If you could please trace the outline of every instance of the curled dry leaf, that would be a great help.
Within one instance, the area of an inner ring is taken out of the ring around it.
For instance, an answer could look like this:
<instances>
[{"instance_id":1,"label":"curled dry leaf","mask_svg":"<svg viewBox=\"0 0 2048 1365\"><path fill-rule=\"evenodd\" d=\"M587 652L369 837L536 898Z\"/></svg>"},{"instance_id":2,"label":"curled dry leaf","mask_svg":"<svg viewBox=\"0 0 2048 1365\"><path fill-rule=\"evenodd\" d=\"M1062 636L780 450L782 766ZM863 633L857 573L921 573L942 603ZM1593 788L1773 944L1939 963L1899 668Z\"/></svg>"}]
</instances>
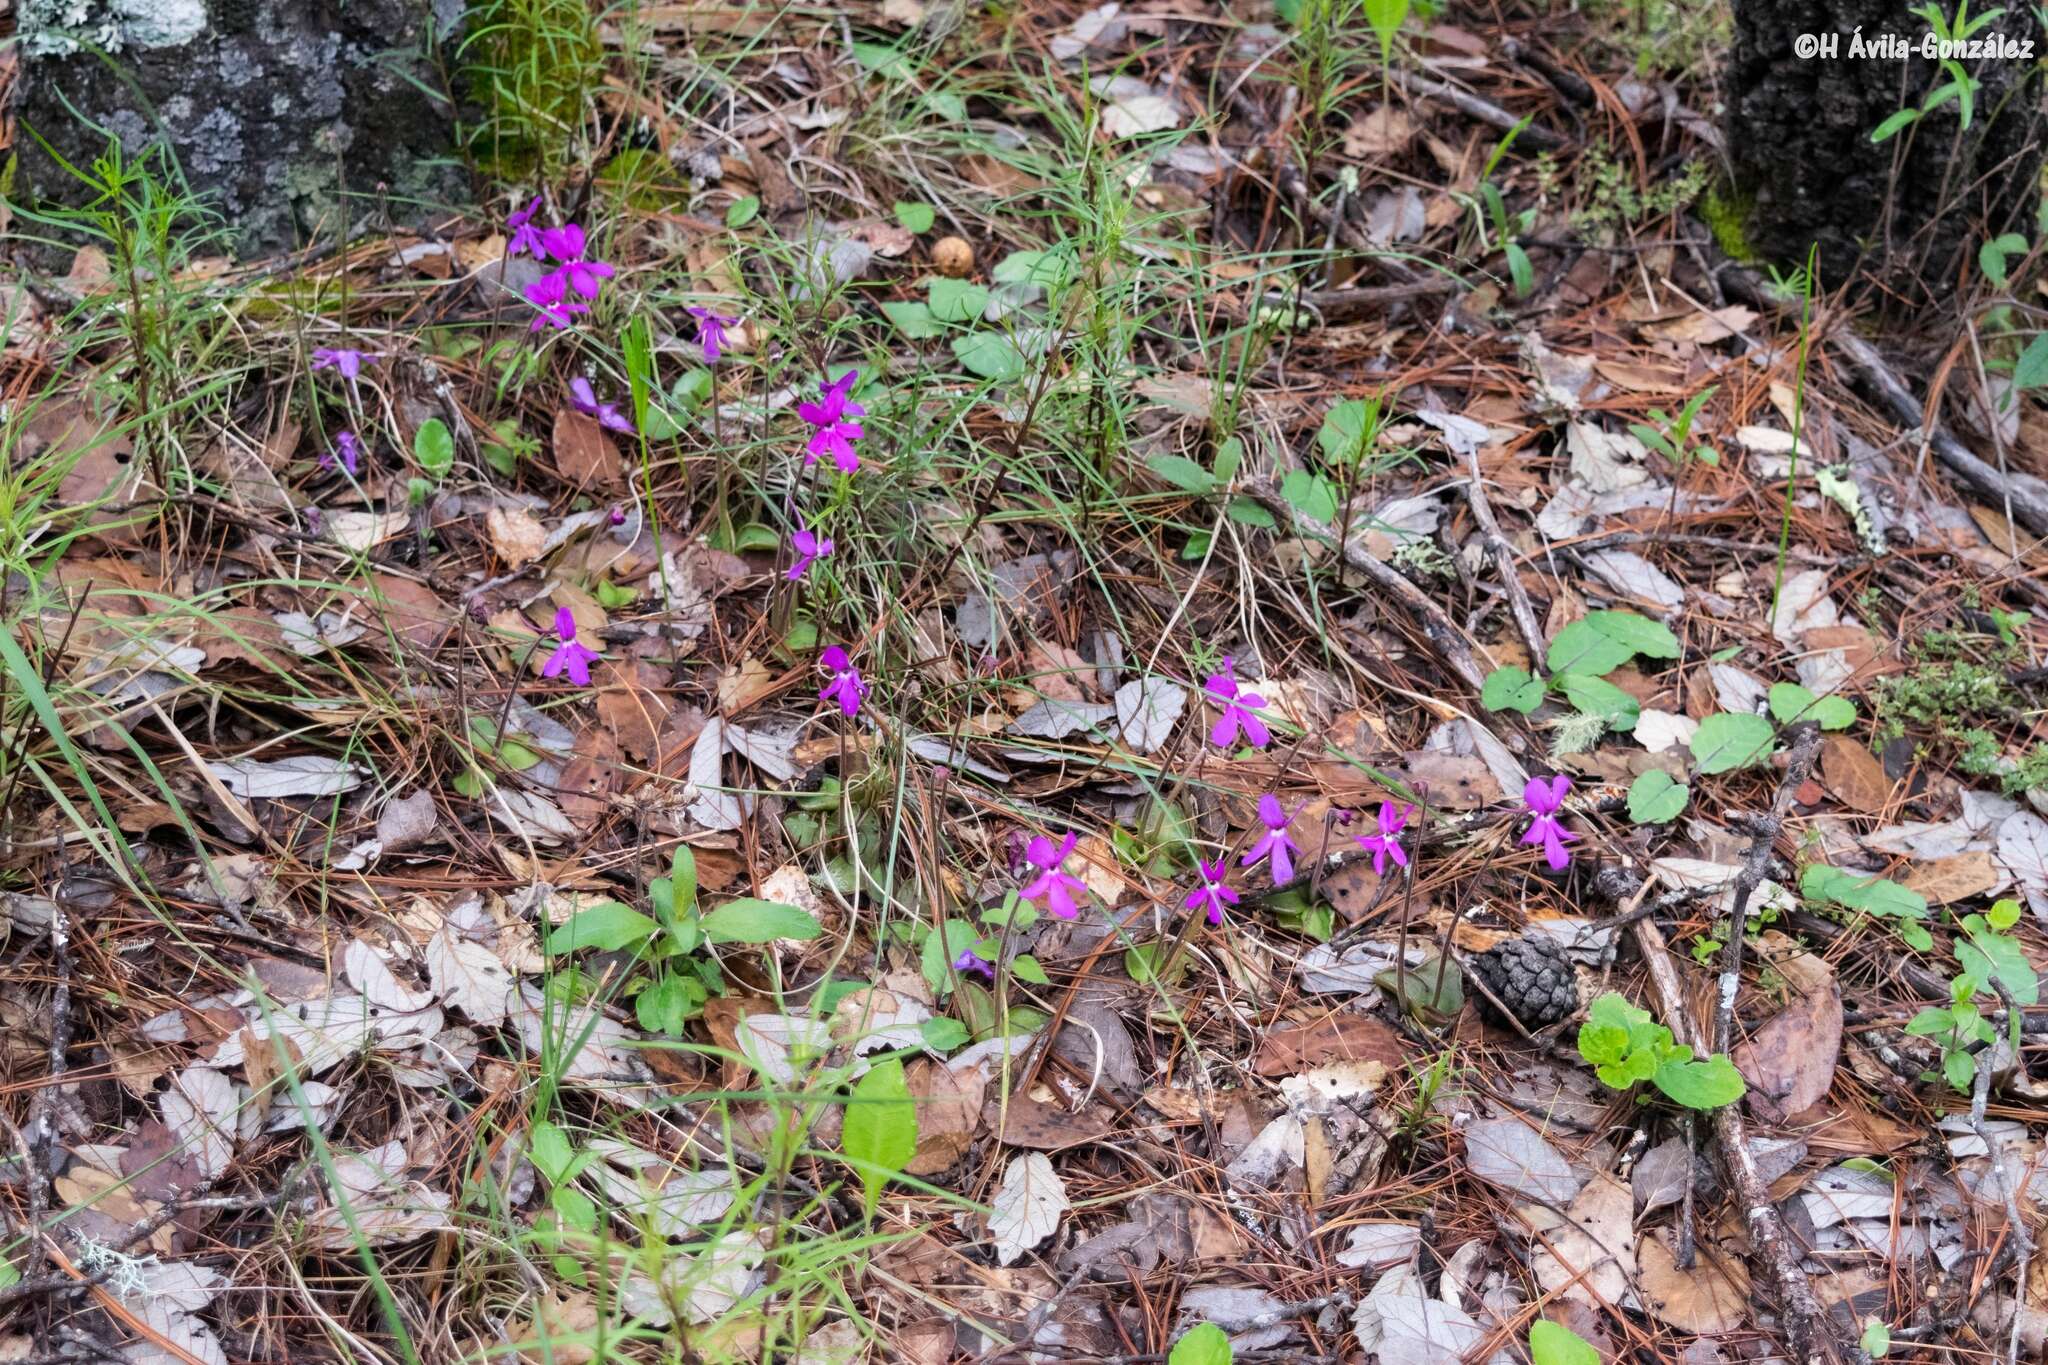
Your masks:
<instances>
[{"instance_id":1,"label":"curled dry leaf","mask_svg":"<svg viewBox=\"0 0 2048 1365\"><path fill-rule=\"evenodd\" d=\"M1467 1167L1474 1176L1516 1194L1561 1206L1573 1201L1582 1183L1563 1156L1546 1140L1526 1124L1512 1117L1475 1122L1465 1132Z\"/></svg>"},{"instance_id":2,"label":"curled dry leaf","mask_svg":"<svg viewBox=\"0 0 2048 1365\"><path fill-rule=\"evenodd\" d=\"M1061 1215L1070 1207L1063 1183L1047 1157L1038 1152L1026 1152L1013 1158L992 1198L989 1226L999 1265L1012 1265L1056 1230Z\"/></svg>"},{"instance_id":3,"label":"curled dry leaf","mask_svg":"<svg viewBox=\"0 0 2048 1365\"><path fill-rule=\"evenodd\" d=\"M1700 1243L1692 1270L1680 1270L1663 1228L1646 1233L1637 1248L1640 1292L1643 1307L1662 1322L1683 1332L1713 1336L1738 1329L1749 1319L1750 1276L1739 1259L1710 1244Z\"/></svg>"},{"instance_id":4,"label":"curled dry leaf","mask_svg":"<svg viewBox=\"0 0 2048 1365\"><path fill-rule=\"evenodd\" d=\"M1843 1013L1841 994L1831 967L1813 954L1795 953L1774 964L1794 991L1787 1005L1731 1051L1731 1060L1748 1083L1747 1104L1761 1119L1780 1123L1820 1102L1832 1084L1842 1041Z\"/></svg>"},{"instance_id":5,"label":"curled dry leaf","mask_svg":"<svg viewBox=\"0 0 2048 1365\"><path fill-rule=\"evenodd\" d=\"M905 1170L910 1175L929 1176L948 1169L971 1149L988 1081L987 1067L980 1063L957 1072L942 1064L920 1059L907 1067L908 1089L916 1101L917 1147Z\"/></svg>"},{"instance_id":6,"label":"curled dry leaf","mask_svg":"<svg viewBox=\"0 0 2048 1365\"><path fill-rule=\"evenodd\" d=\"M1538 1237L1532 1252L1532 1269L1546 1291L1591 1304L1620 1304L1625 1298L1637 1266L1633 1195L1627 1186L1604 1171L1595 1175L1571 1202L1562 1218L1549 1206L1524 1205L1519 1214Z\"/></svg>"}]
</instances>

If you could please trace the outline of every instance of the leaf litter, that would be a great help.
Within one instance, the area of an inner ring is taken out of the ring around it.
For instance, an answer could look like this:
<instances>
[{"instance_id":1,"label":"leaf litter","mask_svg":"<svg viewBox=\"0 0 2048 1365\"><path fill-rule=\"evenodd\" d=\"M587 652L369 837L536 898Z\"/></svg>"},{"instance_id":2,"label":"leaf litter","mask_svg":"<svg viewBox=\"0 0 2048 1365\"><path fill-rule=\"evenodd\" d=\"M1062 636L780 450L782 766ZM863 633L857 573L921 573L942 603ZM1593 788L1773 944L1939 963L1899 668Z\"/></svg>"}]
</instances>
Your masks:
<instances>
[{"instance_id":1,"label":"leaf litter","mask_svg":"<svg viewBox=\"0 0 2048 1365\"><path fill-rule=\"evenodd\" d=\"M1229 27L1147 5L1055 6L1040 18L1058 74L996 59L990 16L894 0L844 17L661 13L644 41L706 51L705 84L647 100L587 194L541 196L603 225L628 328L528 335L431 263L538 281L494 214L293 269L346 278L319 341L376 350L354 387L297 391L286 329L238 361L280 396L216 414L254 464L189 501L150 492L165 451L82 457L10 578L7 967L0 980L20 1134L1 1344L75 1330L127 1360L219 1361L316 1354L342 1334L395 1355L398 1325L444 1359L632 1359L1164 1359L1203 1322L1248 1359L1519 1360L1532 1314L1657 1359L1772 1359L1810 1291L1838 1351L1877 1319L1900 1341L1991 1357L2042 1334L2043 1077L2030 1039L2048 887L2038 663L2047 640L2008 509L1880 448L1901 432L1820 366L1798 394L1813 482L1790 461L1799 310L1725 301L1672 214L1634 213L1622 270L1569 127L1700 151L1700 82L1632 77L1592 13L1528 38L1411 20L1385 55L1366 28L1328 122L1304 134L1297 17ZM1695 1116L1660 1083L1579 1030L1605 989L1695 1042L1725 1018L1739 1101ZM90 297L76 327L8 341L9 377L81 412L128 342ZM1557 1019L1509 1022L1482 963L1507 941L1543 946L1575 1004ZM1485 195L1558 218L1520 233L1537 275L1460 226ZM315 440L365 404L392 418L351 484ZM2039 462L2039 397L2000 377L1999 456ZM1628 93L1566 115L1556 50ZM1479 129L1497 99L1560 153L1540 164ZM828 645L860 673L861 705L819 698ZM1471 88L1459 102L1410 81L1410 45ZM736 107L788 128L791 156L726 127ZM156 520L145 538L108 521L93 480ZM411 435L430 413L459 427L460 463ZM1144 310L1143 345L1103 351L1126 305ZM215 308L239 278L169 272ZM616 34L594 28L595 61L628 88ZM846 42L831 81L787 54ZM1794 765L1806 714L1828 729L1807 772ZM693 308L736 316L717 357ZM829 431L860 463L804 459ZM1669 413L1704 393L1682 442Z\"/></svg>"}]
</instances>

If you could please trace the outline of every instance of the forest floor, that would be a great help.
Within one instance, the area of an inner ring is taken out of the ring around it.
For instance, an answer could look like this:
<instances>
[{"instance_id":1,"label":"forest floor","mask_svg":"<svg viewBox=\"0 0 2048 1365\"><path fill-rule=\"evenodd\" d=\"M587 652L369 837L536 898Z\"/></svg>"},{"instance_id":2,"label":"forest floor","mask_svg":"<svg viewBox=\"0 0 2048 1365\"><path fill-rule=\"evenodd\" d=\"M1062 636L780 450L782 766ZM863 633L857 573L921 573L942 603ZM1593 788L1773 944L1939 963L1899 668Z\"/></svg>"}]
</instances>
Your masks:
<instances>
[{"instance_id":1,"label":"forest floor","mask_svg":"<svg viewBox=\"0 0 2048 1365\"><path fill-rule=\"evenodd\" d=\"M482 212L249 267L217 260L203 225L78 251L67 273L7 282L1 608L0 1362L1277 1361L2012 1359L2048 1334L2040 965L2048 948L2045 547L2021 504L1952 481L1939 427L1999 467L2048 474L2048 417L1959 337L1882 338L1810 279L1729 267L1713 235L1715 10L1656 4L1479 25L1416 13L1382 50L1365 5L1034 4L1011 11L893 0L825 13L668 4L547 39L490 132L540 161ZM1925 423L1879 401L1868 335L1937 406Z\"/></svg>"}]
</instances>

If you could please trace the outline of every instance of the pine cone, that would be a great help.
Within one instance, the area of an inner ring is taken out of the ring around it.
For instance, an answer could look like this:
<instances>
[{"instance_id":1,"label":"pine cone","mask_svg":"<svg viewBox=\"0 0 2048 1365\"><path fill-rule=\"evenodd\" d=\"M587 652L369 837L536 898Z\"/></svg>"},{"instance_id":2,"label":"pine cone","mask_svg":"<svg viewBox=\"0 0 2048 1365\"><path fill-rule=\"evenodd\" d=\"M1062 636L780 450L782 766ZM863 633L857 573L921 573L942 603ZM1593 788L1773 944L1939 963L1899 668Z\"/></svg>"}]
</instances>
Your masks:
<instances>
[{"instance_id":1,"label":"pine cone","mask_svg":"<svg viewBox=\"0 0 2048 1365\"><path fill-rule=\"evenodd\" d=\"M1471 959L1473 971L1500 1003L1512 1011L1523 1027L1532 1031L1568 1018L1578 1007L1577 979L1561 945L1553 938L1543 937L1508 939ZM1474 992L1481 1013L1495 1023L1511 1026L1484 993Z\"/></svg>"}]
</instances>

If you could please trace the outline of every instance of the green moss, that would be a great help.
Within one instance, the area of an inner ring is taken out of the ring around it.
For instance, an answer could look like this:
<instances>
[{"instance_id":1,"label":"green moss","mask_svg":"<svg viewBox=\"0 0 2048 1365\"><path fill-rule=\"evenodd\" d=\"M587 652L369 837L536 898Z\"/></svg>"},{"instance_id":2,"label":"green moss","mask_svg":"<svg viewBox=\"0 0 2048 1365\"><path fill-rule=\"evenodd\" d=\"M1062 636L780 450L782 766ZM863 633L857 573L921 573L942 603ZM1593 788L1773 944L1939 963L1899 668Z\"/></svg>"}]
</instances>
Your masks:
<instances>
[{"instance_id":1,"label":"green moss","mask_svg":"<svg viewBox=\"0 0 2048 1365\"><path fill-rule=\"evenodd\" d=\"M1758 264L1761 255L1747 236L1746 225L1753 211L1753 199L1730 186L1709 186L1698 199L1697 210L1723 252L1732 259L1744 264Z\"/></svg>"},{"instance_id":2,"label":"green moss","mask_svg":"<svg viewBox=\"0 0 2048 1365\"><path fill-rule=\"evenodd\" d=\"M1934 631L1915 649L1916 665L1910 672L1878 679L1873 689L1877 715L1876 732L1879 739L1896 739L1910 728L1931 733L1933 742L1920 748L1952 752L1957 770L1969 777L1996 778L2007 795L2048 787L2048 745L2036 745L2011 758L1987 723L2012 714L2024 704L2002 668L1965 658L1939 660L1937 656L1953 652L1961 632Z\"/></svg>"}]
</instances>

